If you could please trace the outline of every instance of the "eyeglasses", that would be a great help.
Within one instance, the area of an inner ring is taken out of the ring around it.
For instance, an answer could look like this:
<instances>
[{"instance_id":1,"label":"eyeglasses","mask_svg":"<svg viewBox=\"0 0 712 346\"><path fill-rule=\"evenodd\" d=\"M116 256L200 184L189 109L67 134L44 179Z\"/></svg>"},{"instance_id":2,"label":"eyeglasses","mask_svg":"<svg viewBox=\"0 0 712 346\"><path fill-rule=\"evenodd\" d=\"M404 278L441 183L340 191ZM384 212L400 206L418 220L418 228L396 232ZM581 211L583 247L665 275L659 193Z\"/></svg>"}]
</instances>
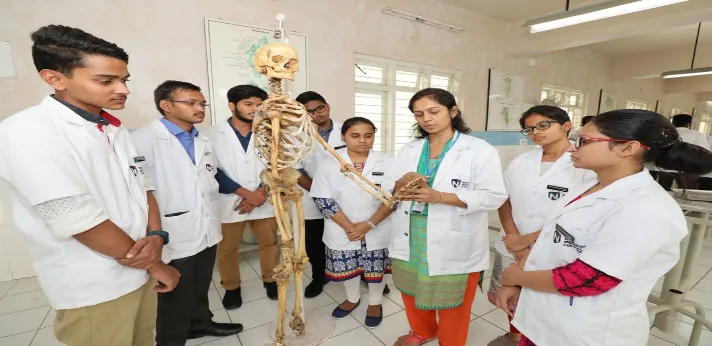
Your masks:
<instances>
[{"instance_id":1,"label":"eyeglasses","mask_svg":"<svg viewBox=\"0 0 712 346\"><path fill-rule=\"evenodd\" d=\"M182 103L192 107L195 108L197 107L195 106L199 106L204 109L205 109L211 106L208 103L204 102L196 101L176 100L167 100L170 102Z\"/></svg>"},{"instance_id":2,"label":"eyeglasses","mask_svg":"<svg viewBox=\"0 0 712 346\"><path fill-rule=\"evenodd\" d=\"M535 129L542 131L546 130L550 128L551 124L555 123L559 123L556 121L543 121L538 123L534 126L525 126L524 129L520 131L523 135L527 136L532 134L533 133Z\"/></svg>"},{"instance_id":3,"label":"eyeglasses","mask_svg":"<svg viewBox=\"0 0 712 346\"><path fill-rule=\"evenodd\" d=\"M307 110L307 113L313 115L316 113L321 113L325 111L326 110L326 106L324 105L320 105L315 108L316 109L311 110Z\"/></svg>"},{"instance_id":4,"label":"eyeglasses","mask_svg":"<svg viewBox=\"0 0 712 346\"><path fill-rule=\"evenodd\" d=\"M632 142L628 140L622 140L607 138L595 138L579 137L575 139L574 145L576 149L580 148L580 147L588 142L608 142L623 143ZM650 150L650 148L649 147L642 144L639 145L646 150Z\"/></svg>"}]
</instances>

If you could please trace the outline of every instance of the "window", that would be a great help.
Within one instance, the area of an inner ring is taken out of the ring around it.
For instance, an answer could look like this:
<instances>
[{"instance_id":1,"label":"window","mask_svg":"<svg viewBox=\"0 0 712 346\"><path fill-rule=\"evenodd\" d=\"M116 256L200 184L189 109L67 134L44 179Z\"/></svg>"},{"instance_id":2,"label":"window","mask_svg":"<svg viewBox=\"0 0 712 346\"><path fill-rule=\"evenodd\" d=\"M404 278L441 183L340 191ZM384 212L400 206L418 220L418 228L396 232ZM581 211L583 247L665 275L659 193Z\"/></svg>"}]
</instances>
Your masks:
<instances>
[{"instance_id":1,"label":"window","mask_svg":"<svg viewBox=\"0 0 712 346\"><path fill-rule=\"evenodd\" d=\"M374 145L374 150L391 153L396 153L405 144L413 140L413 127L416 123L415 118L408 108L408 104L412 96L421 89L431 87L444 89L450 91L458 99L459 82L461 77L460 71L356 54L355 62L355 115L367 118L374 122L378 128Z\"/></svg>"},{"instance_id":2,"label":"window","mask_svg":"<svg viewBox=\"0 0 712 346\"><path fill-rule=\"evenodd\" d=\"M710 132L712 123L712 118L709 114L703 113L702 113L698 127L698 131L703 134L707 136Z\"/></svg>"},{"instance_id":3,"label":"window","mask_svg":"<svg viewBox=\"0 0 712 346\"><path fill-rule=\"evenodd\" d=\"M541 98L541 104L557 106L563 109L568 113L574 127L575 128L580 127L582 116L583 118L586 108L587 93L583 91L559 87L547 85L544 85L542 89Z\"/></svg>"},{"instance_id":4,"label":"window","mask_svg":"<svg viewBox=\"0 0 712 346\"><path fill-rule=\"evenodd\" d=\"M679 114L683 114L687 112L683 109L677 108L673 108L671 112L670 111L670 116L672 117Z\"/></svg>"},{"instance_id":5,"label":"window","mask_svg":"<svg viewBox=\"0 0 712 346\"><path fill-rule=\"evenodd\" d=\"M633 100L627 100L626 103L626 109L632 109L649 110L650 108L650 103L645 101Z\"/></svg>"}]
</instances>

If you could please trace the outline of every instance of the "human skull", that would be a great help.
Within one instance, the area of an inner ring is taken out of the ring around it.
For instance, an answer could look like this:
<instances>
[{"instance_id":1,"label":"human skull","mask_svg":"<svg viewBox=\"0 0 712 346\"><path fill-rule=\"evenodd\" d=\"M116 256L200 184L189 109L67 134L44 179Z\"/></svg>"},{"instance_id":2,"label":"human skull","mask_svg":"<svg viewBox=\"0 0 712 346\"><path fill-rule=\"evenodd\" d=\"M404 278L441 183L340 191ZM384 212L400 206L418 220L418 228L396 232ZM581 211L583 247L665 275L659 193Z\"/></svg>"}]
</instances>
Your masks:
<instances>
[{"instance_id":1,"label":"human skull","mask_svg":"<svg viewBox=\"0 0 712 346\"><path fill-rule=\"evenodd\" d=\"M281 43L271 43L262 46L255 52L255 68L260 74L267 75L268 77L281 79L294 80L294 75L298 70L299 66L298 55L294 49L288 45Z\"/></svg>"}]
</instances>

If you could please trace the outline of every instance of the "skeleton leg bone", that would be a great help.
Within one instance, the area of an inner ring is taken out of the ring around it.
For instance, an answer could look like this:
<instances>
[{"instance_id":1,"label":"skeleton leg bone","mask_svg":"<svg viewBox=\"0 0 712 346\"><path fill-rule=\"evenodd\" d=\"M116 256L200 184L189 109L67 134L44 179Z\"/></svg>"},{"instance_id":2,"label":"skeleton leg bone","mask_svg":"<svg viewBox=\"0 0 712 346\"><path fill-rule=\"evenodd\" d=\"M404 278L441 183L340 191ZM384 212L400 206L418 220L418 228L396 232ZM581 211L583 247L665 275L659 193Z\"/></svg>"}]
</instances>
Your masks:
<instances>
[{"instance_id":1,"label":"skeleton leg bone","mask_svg":"<svg viewBox=\"0 0 712 346\"><path fill-rule=\"evenodd\" d=\"M294 269L295 285L295 305L292 314L294 318L289 324L291 329L297 332L298 335L304 335L305 331L305 323L303 313L304 309L303 304L303 282L304 266L309 260L306 255L305 242L305 219L301 201L302 192L297 190L298 194L295 200L299 229L299 235L298 248L292 261Z\"/></svg>"}]
</instances>

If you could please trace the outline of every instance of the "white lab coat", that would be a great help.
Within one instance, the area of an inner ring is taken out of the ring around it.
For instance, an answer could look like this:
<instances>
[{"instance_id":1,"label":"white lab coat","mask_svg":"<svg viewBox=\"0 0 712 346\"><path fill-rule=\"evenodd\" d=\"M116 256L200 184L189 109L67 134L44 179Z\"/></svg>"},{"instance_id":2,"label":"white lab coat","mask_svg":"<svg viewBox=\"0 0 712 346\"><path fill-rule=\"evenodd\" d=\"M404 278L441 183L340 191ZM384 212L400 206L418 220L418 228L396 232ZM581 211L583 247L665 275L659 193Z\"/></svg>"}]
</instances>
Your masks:
<instances>
[{"instance_id":1,"label":"white lab coat","mask_svg":"<svg viewBox=\"0 0 712 346\"><path fill-rule=\"evenodd\" d=\"M441 204L433 204L429 206L428 221L427 257L430 276L471 273L486 270L489 266L488 212L500 207L508 199L502 178L501 165L497 150L485 141L462 133L459 139L445 156L434 179L433 188L444 193L455 193L460 200L467 204L467 209ZM409 261L410 212L411 202L401 202L392 216L393 228L389 251L392 258ZM399 152L392 165L393 169L387 175L389 180L395 181L408 172L416 172L420 155L423 148L424 140L417 140L405 145Z\"/></svg>"},{"instance_id":2,"label":"white lab coat","mask_svg":"<svg viewBox=\"0 0 712 346\"><path fill-rule=\"evenodd\" d=\"M195 165L190 159L186 151L179 141L159 119L149 125L132 133L133 138L140 155L145 156L144 168L149 178L156 186L155 196L158 202L163 229L170 233L170 241L164 250L173 260L192 256L216 244L222 240L218 207L219 186L215 178L217 170L217 159L210 139L205 134L200 134L194 139Z\"/></svg>"},{"instance_id":3,"label":"white lab coat","mask_svg":"<svg viewBox=\"0 0 712 346\"><path fill-rule=\"evenodd\" d=\"M541 234L532 249L525 266L526 271L549 270L571 263L578 259L597 269L622 281L618 286L598 296L570 298L561 294L541 293L525 288L521 292L513 325L537 345L596 346L622 346L647 345L649 322L646 305L647 299L657 280L671 269L679 259L680 243L687 233L687 223L680 208L673 198L654 181L648 171L644 171L622 179L567 206L573 200L598 183L595 179L578 186L556 205L545 223Z\"/></svg>"},{"instance_id":4,"label":"white lab coat","mask_svg":"<svg viewBox=\"0 0 712 346\"><path fill-rule=\"evenodd\" d=\"M310 178L314 179L318 168L319 161L325 157L332 157L332 155L319 143L315 141L314 148L312 152L308 154L306 158L295 167L298 169L304 169ZM306 221L307 220L322 219L324 218L322 214L316 206L309 192L299 186L303 193L302 204ZM345 144L341 138L341 134L342 124L332 120L332 129L327 142L332 148L339 149L344 148ZM316 136L321 136L317 132Z\"/></svg>"},{"instance_id":5,"label":"white lab coat","mask_svg":"<svg viewBox=\"0 0 712 346\"><path fill-rule=\"evenodd\" d=\"M250 138L247 153L243 148L231 125L225 121L205 131L208 136L212 141L218 162L218 166L232 179L246 189L253 191L257 189L261 182L259 175L266 167L258 158L258 154L254 146L254 132ZM268 199L262 206L255 208L250 214L242 214L234 210L243 198L235 194L219 194L219 213L222 223L230 223L269 218L275 216L273 207Z\"/></svg>"},{"instance_id":6,"label":"white lab coat","mask_svg":"<svg viewBox=\"0 0 712 346\"><path fill-rule=\"evenodd\" d=\"M144 237L147 231L148 215L147 189L151 189L141 166L141 161L126 129L120 126L110 142L97 128L97 124L87 121L56 100L47 96L40 105L27 109L4 120L0 125L0 177L8 182L12 192L12 207L15 224L26 237L34 268L44 291L54 309L59 310L90 306L113 300L136 290L148 281L148 272L120 265L114 258L97 253L72 237L91 228L108 218L134 240ZM95 218L78 221L70 215L55 218L46 222L33 208L45 202L86 194L91 195L95 204L82 209L91 211Z\"/></svg>"},{"instance_id":7,"label":"white lab coat","mask_svg":"<svg viewBox=\"0 0 712 346\"><path fill-rule=\"evenodd\" d=\"M369 220L380 207L382 202L365 191L353 181L340 172L340 165L336 159L332 158L321 161L312 185L311 194L312 198L333 198L350 221L355 223ZM350 241L344 229L331 219L325 219L323 241L328 248L334 250L361 250L361 241ZM378 186L389 190L393 187L383 186L385 174L392 160L390 156L384 153L374 151L370 151L363 170L362 175ZM389 217L365 235L367 251L387 249L390 241L390 226ZM345 148L336 151L349 164L353 164Z\"/></svg>"},{"instance_id":8,"label":"white lab coat","mask_svg":"<svg viewBox=\"0 0 712 346\"><path fill-rule=\"evenodd\" d=\"M540 174L542 164L541 160L544 152L542 148L537 148L518 156L511 162L504 174L504 181L512 207L512 217L520 235L530 234L540 230L544 222L557 201L567 195L570 189L588 179L593 179L597 176L592 171L575 168L571 162L570 153L564 153L544 174ZM513 259L514 257L507 249L502 239L506 234L502 229L495 241L495 248L502 255Z\"/></svg>"}]
</instances>

